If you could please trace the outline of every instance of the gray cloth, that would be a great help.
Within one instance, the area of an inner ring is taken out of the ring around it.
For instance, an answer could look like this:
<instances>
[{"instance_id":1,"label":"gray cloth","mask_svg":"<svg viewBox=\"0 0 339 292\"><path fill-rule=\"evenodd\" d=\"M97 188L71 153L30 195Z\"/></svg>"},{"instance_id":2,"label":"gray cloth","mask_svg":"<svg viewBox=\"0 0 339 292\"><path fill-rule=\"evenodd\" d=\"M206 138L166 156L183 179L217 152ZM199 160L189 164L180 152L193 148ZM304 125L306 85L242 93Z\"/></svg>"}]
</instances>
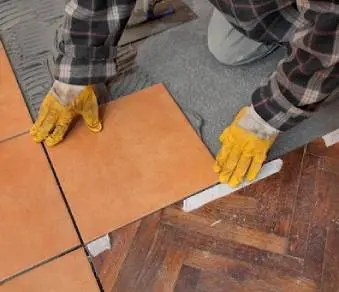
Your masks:
<instances>
[{"instance_id":1,"label":"gray cloth","mask_svg":"<svg viewBox=\"0 0 339 292\"><path fill-rule=\"evenodd\" d=\"M208 47L213 56L220 62L226 65L230 65L235 66L247 64L262 58L273 52L279 45L267 45L258 42L247 37L236 29L226 20L225 16L216 9L214 9L208 28Z\"/></svg>"}]
</instances>

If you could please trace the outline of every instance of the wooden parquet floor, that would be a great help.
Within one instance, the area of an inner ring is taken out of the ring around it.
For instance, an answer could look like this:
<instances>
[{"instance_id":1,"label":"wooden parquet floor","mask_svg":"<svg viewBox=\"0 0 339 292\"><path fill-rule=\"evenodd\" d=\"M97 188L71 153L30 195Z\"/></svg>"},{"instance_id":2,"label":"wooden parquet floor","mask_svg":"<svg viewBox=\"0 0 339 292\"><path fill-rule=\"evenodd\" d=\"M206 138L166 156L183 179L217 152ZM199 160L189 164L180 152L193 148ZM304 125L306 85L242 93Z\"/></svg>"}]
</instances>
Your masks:
<instances>
[{"instance_id":1,"label":"wooden parquet floor","mask_svg":"<svg viewBox=\"0 0 339 292\"><path fill-rule=\"evenodd\" d=\"M215 292L265 291L308 292L314 291L339 292L339 144L326 149L321 139L283 157L284 163L283 170L277 174L232 195L213 202L192 213L183 213L178 203L110 234L113 245L112 249L103 253L94 259L95 268L105 291L126 292Z\"/></svg>"}]
</instances>

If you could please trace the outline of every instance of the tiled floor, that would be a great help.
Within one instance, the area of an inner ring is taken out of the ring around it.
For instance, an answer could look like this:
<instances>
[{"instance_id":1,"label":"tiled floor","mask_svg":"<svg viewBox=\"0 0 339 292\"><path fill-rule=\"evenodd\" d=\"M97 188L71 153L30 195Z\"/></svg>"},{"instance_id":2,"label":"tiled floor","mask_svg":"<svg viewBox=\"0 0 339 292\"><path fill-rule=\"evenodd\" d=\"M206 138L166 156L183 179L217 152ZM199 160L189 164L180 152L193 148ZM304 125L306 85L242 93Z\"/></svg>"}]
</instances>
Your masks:
<instances>
[{"instance_id":1,"label":"tiled floor","mask_svg":"<svg viewBox=\"0 0 339 292\"><path fill-rule=\"evenodd\" d=\"M30 136L26 134L0 143L0 260L0 279L6 278L59 254L80 244L55 180L41 146L34 143Z\"/></svg>"},{"instance_id":2,"label":"tiled floor","mask_svg":"<svg viewBox=\"0 0 339 292\"><path fill-rule=\"evenodd\" d=\"M195 133L166 90L162 85L157 85L132 95L118 100L105 108L104 120L105 130L98 135L94 135L83 125L78 124L65 142L56 147L47 150L66 196L69 202L84 240L88 242L112 230L116 229L184 198L217 182L217 176L212 172L213 158Z\"/></svg>"},{"instance_id":3,"label":"tiled floor","mask_svg":"<svg viewBox=\"0 0 339 292\"><path fill-rule=\"evenodd\" d=\"M84 252L81 248L62 257L58 258L27 273L23 274L23 275L5 283L0 289L1 292L57 292L98 292L100 291Z\"/></svg>"},{"instance_id":4,"label":"tiled floor","mask_svg":"<svg viewBox=\"0 0 339 292\"><path fill-rule=\"evenodd\" d=\"M86 259L82 251L74 251L84 247L87 242L180 200L215 183L217 178L212 170L213 158L168 93L162 85L158 85L127 97L118 100L102 108L105 128L103 132L97 135L90 133L79 120L65 142L52 149L34 143L28 133L32 123L3 49L0 49L1 60L0 135L0 269L0 291L97 291L101 287L95 279L90 258Z\"/></svg>"}]
</instances>

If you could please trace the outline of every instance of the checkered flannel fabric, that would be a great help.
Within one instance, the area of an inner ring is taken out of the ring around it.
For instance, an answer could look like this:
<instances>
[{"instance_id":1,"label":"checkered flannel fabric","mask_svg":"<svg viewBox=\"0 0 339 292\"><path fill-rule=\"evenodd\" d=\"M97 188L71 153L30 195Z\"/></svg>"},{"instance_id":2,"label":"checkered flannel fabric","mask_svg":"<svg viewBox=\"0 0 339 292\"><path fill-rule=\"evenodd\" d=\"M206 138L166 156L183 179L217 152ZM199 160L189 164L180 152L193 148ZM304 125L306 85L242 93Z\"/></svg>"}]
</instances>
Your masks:
<instances>
[{"instance_id":1,"label":"checkered flannel fabric","mask_svg":"<svg viewBox=\"0 0 339 292\"><path fill-rule=\"evenodd\" d=\"M284 131L293 127L311 115L334 91L339 85L339 0L224 0L210 0L237 29L249 37L260 42L269 43L279 43L285 45L287 49L287 55L278 65L276 71L252 94L252 102L257 113L274 128Z\"/></svg>"},{"instance_id":2,"label":"checkered flannel fabric","mask_svg":"<svg viewBox=\"0 0 339 292\"><path fill-rule=\"evenodd\" d=\"M260 42L271 43L279 43L285 45L287 49L287 56L279 63L275 72L252 94L252 102L257 113L274 128L284 131L290 129L311 115L323 101L327 99L339 85L339 0L210 0L237 29L249 37ZM87 84L104 82L116 74L115 63L116 47L121 35L135 4L135 0L68 0L65 10L65 20L62 33L62 39L59 45L60 53L56 62L55 78L63 82L73 84Z\"/></svg>"},{"instance_id":3,"label":"checkered flannel fabric","mask_svg":"<svg viewBox=\"0 0 339 292\"><path fill-rule=\"evenodd\" d=\"M55 79L65 83L82 85L100 83L107 81L116 74L115 58L116 54L117 44L132 12L135 4L135 0L67 0L65 8L65 18L62 30L61 40L58 44L59 55L56 60L55 74Z\"/></svg>"}]
</instances>

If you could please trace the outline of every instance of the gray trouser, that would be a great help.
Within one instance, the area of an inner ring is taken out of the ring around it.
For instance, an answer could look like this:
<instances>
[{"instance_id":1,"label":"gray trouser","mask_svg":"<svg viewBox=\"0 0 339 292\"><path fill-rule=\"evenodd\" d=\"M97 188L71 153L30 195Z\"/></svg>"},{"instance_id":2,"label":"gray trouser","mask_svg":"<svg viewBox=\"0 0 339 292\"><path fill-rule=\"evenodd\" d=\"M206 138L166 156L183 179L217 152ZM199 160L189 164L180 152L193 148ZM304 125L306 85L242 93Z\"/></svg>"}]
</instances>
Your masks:
<instances>
[{"instance_id":1,"label":"gray trouser","mask_svg":"<svg viewBox=\"0 0 339 292\"><path fill-rule=\"evenodd\" d=\"M272 52L278 45L267 45L248 38L243 34L234 28L226 19L223 14L216 9L215 8L209 24L208 31L208 47L210 51L218 61L226 65L231 65L235 66L249 63L265 56Z\"/></svg>"}]
</instances>

